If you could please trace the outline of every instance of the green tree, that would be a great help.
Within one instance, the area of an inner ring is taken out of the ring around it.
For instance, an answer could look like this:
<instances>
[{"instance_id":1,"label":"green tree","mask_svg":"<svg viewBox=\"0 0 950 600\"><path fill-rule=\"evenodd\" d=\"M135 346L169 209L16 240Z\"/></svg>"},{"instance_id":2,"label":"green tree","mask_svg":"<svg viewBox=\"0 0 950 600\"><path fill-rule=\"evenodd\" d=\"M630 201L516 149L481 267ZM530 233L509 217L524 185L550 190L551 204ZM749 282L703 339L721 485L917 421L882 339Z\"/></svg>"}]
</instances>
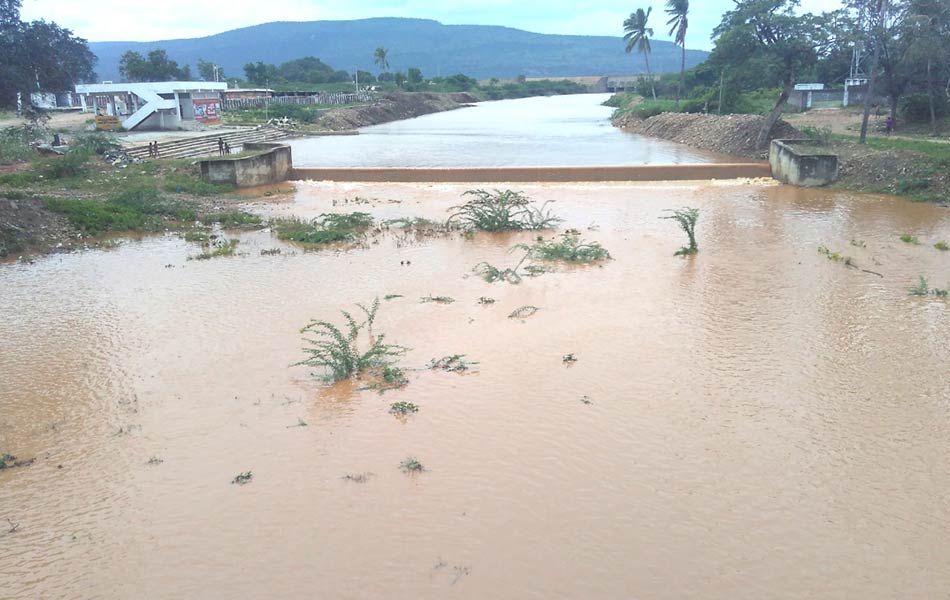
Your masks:
<instances>
[{"instance_id":1,"label":"green tree","mask_svg":"<svg viewBox=\"0 0 950 600\"><path fill-rule=\"evenodd\" d=\"M815 63L817 56L812 35L817 27L816 18L812 15L796 16L795 12L800 0L734 0L737 8L726 13L720 25L714 30L715 46L710 60L727 68L741 70L749 66L770 77L759 82L759 87L765 87L771 83L778 84L781 90L774 106L767 116L756 140L756 148L765 148L771 131L778 120L792 90L796 72L804 71Z\"/></svg>"},{"instance_id":2,"label":"green tree","mask_svg":"<svg viewBox=\"0 0 950 600\"><path fill-rule=\"evenodd\" d=\"M387 58L388 52L387 48L381 47L377 47L374 52L374 62L380 70L381 74L387 72L390 66Z\"/></svg>"},{"instance_id":3,"label":"green tree","mask_svg":"<svg viewBox=\"0 0 950 600\"><path fill-rule=\"evenodd\" d=\"M674 42L681 47L681 67L680 80L676 90L675 105L678 110L680 98L685 87L686 55L685 40L688 27L689 0L667 0L666 7L666 13L671 16L667 23L671 28L668 34L674 37Z\"/></svg>"},{"instance_id":4,"label":"green tree","mask_svg":"<svg viewBox=\"0 0 950 600\"><path fill-rule=\"evenodd\" d=\"M626 42L625 52L630 53L636 46L638 53L643 54L646 64L647 76L651 83L651 88L653 99L656 100L656 94L649 62L649 55L651 51L650 39L653 35L653 29L647 26L649 17L652 11L652 7L648 7L645 13L642 8L638 8L636 12L631 14L623 23L625 34L623 38Z\"/></svg>"},{"instance_id":5,"label":"green tree","mask_svg":"<svg viewBox=\"0 0 950 600\"><path fill-rule=\"evenodd\" d=\"M423 78L422 71L418 68L412 67L407 70L407 79L409 84L416 85L423 83Z\"/></svg>"},{"instance_id":6,"label":"green tree","mask_svg":"<svg viewBox=\"0 0 950 600\"><path fill-rule=\"evenodd\" d=\"M177 62L169 58L165 50L157 49L152 51L145 57L134 51L127 51L121 56L119 64L119 73L130 82L186 80L191 78L190 66L186 65L181 69Z\"/></svg>"},{"instance_id":7,"label":"green tree","mask_svg":"<svg viewBox=\"0 0 950 600\"><path fill-rule=\"evenodd\" d=\"M223 68L214 64L214 63L199 59L197 63L197 69L200 76L206 81L226 81L226 77Z\"/></svg>"},{"instance_id":8,"label":"green tree","mask_svg":"<svg viewBox=\"0 0 950 600\"><path fill-rule=\"evenodd\" d=\"M406 74L402 72L396 72L394 75L394 81L397 87L402 88L406 81Z\"/></svg>"},{"instance_id":9,"label":"green tree","mask_svg":"<svg viewBox=\"0 0 950 600\"><path fill-rule=\"evenodd\" d=\"M17 92L28 94L39 89L47 92L68 90L77 82L92 80L96 76L93 70L96 60L85 40L74 36L70 30L62 28L54 23L41 20L28 23L19 20L20 0L0 0L0 105L9 106L15 105Z\"/></svg>"}]
</instances>

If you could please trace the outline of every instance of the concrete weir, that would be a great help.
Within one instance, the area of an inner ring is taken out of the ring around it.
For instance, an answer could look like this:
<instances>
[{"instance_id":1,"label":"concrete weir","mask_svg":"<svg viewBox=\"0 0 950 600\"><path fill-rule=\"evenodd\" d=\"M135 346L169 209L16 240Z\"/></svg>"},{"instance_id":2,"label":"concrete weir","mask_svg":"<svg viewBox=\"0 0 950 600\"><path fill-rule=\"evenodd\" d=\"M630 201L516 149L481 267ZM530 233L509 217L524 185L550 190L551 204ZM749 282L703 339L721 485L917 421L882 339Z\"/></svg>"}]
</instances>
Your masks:
<instances>
[{"instance_id":1,"label":"concrete weir","mask_svg":"<svg viewBox=\"0 0 950 600\"><path fill-rule=\"evenodd\" d=\"M475 168L293 168L290 174L291 179L300 180L364 182L430 182L453 183L528 182L583 182L703 180L771 177L770 164L763 162L710 164L676 165L562 167L497 167Z\"/></svg>"}]
</instances>

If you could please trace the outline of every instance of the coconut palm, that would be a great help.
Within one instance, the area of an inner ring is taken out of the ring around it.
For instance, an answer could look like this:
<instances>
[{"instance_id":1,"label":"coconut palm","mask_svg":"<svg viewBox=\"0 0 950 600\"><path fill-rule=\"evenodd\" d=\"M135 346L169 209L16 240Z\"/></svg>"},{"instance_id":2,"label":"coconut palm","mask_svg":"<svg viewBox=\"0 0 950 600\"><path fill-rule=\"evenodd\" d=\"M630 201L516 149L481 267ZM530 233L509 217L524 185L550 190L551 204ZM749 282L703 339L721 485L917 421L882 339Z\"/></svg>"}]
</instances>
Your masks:
<instances>
[{"instance_id":1,"label":"coconut palm","mask_svg":"<svg viewBox=\"0 0 950 600\"><path fill-rule=\"evenodd\" d=\"M636 47L639 53L644 55L648 77L650 81L652 95L654 100L656 100L655 88L649 62L649 54L651 51L650 39L653 35L653 29L647 27L648 19L652 11L652 6L645 11L639 7L636 12L630 14L629 18L624 21L624 31L626 32L623 39L627 42L626 48L626 52L629 53Z\"/></svg>"},{"instance_id":2,"label":"coconut palm","mask_svg":"<svg viewBox=\"0 0 950 600\"><path fill-rule=\"evenodd\" d=\"M387 58L388 50L383 47L377 47L374 53L374 62L379 68L381 72L385 72L389 69L389 64Z\"/></svg>"},{"instance_id":3,"label":"coconut palm","mask_svg":"<svg viewBox=\"0 0 950 600\"><path fill-rule=\"evenodd\" d=\"M685 88L685 66L686 58L685 39L688 27L689 0L667 0L666 5L666 13L671 16L667 23L671 27L669 35L674 37L674 42L681 47L682 55L680 80L676 94L676 108L678 109L680 99L682 92Z\"/></svg>"}]
</instances>

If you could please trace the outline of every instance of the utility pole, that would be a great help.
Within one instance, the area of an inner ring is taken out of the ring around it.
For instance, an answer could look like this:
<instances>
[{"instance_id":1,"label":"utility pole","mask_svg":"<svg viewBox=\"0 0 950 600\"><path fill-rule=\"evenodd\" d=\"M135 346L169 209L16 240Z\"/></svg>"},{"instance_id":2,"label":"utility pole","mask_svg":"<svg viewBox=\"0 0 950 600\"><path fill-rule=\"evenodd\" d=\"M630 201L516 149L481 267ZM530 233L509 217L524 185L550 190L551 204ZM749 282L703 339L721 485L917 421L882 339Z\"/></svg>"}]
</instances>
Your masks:
<instances>
[{"instance_id":1,"label":"utility pole","mask_svg":"<svg viewBox=\"0 0 950 600\"><path fill-rule=\"evenodd\" d=\"M360 90L359 87L359 78L358 80L359 72L358 67L356 67L355 70L355 81L356 93L358 94Z\"/></svg>"},{"instance_id":2,"label":"utility pole","mask_svg":"<svg viewBox=\"0 0 950 600\"><path fill-rule=\"evenodd\" d=\"M721 116L722 112L723 87L724 85L724 76L725 68L721 71L720 84L719 95L719 99L717 109L717 114Z\"/></svg>"},{"instance_id":3,"label":"utility pole","mask_svg":"<svg viewBox=\"0 0 950 600\"><path fill-rule=\"evenodd\" d=\"M220 68L218 65L212 65L214 80L215 82L219 82L219 75L218 75Z\"/></svg>"}]
</instances>

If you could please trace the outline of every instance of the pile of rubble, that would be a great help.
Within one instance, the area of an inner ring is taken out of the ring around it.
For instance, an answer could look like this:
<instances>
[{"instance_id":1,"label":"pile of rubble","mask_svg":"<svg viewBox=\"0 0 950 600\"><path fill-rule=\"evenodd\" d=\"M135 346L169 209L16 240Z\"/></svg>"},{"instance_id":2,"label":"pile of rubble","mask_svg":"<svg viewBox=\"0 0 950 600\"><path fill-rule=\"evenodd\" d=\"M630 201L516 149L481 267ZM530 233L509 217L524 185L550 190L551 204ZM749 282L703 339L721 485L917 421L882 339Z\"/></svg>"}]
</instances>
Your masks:
<instances>
[{"instance_id":1,"label":"pile of rubble","mask_svg":"<svg viewBox=\"0 0 950 600\"><path fill-rule=\"evenodd\" d=\"M120 148L111 148L102 153L102 159L107 163L113 166L123 166L140 163L141 159L132 156Z\"/></svg>"}]
</instances>

